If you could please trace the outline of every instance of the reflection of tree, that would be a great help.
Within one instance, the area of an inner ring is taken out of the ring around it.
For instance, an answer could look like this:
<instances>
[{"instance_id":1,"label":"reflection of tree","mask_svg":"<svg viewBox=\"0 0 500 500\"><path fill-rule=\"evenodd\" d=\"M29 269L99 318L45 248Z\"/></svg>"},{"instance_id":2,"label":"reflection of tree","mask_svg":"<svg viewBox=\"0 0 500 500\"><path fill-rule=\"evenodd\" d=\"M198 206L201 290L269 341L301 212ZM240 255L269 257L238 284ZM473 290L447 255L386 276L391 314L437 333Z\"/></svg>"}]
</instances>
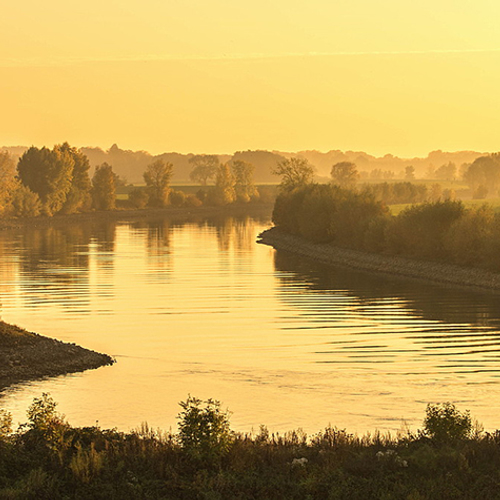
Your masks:
<instances>
[{"instance_id":1,"label":"reflection of tree","mask_svg":"<svg viewBox=\"0 0 500 500\"><path fill-rule=\"evenodd\" d=\"M171 267L171 252L170 248L171 242L171 234L173 227L171 220L167 218L153 218L134 222L131 226L136 234L145 240L148 267L155 281L164 281L169 279L169 271Z\"/></svg>"},{"instance_id":2,"label":"reflection of tree","mask_svg":"<svg viewBox=\"0 0 500 500\"><path fill-rule=\"evenodd\" d=\"M335 268L319 264L295 255L277 251L275 255L275 269L285 274L278 274L279 282L285 286L294 285L320 291L342 291L343 294L352 296L360 311L366 310L371 315L370 305L379 305L383 301L396 299L401 306L426 320L444 322L450 324L466 324L479 325L493 329L500 328L500 316L498 312L498 295L432 285L415 280L398 279L383 275L365 273L343 268Z\"/></svg>"},{"instance_id":3,"label":"reflection of tree","mask_svg":"<svg viewBox=\"0 0 500 500\"><path fill-rule=\"evenodd\" d=\"M136 221L131 225L136 234L140 234L145 235L146 248L149 256L152 257L157 257L164 256L170 253L172 222L167 218L160 218L158 219L151 219Z\"/></svg>"},{"instance_id":4,"label":"reflection of tree","mask_svg":"<svg viewBox=\"0 0 500 500\"><path fill-rule=\"evenodd\" d=\"M254 231L255 221L252 217L246 216L238 217L228 216L209 221L215 226L218 244L218 246L220 251L228 251L232 246L237 250L244 250L248 252L252 251L254 242Z\"/></svg>"},{"instance_id":5,"label":"reflection of tree","mask_svg":"<svg viewBox=\"0 0 500 500\"><path fill-rule=\"evenodd\" d=\"M10 257L11 253L9 246L5 238L5 232L0 232L0 256L2 256L2 261L0 265L0 292L7 293L8 289L11 285L13 281L15 273L15 265L13 261Z\"/></svg>"},{"instance_id":6,"label":"reflection of tree","mask_svg":"<svg viewBox=\"0 0 500 500\"><path fill-rule=\"evenodd\" d=\"M97 243L99 251L113 253L115 249L116 229L116 222L112 221L101 221L92 225L92 236L95 242Z\"/></svg>"},{"instance_id":7,"label":"reflection of tree","mask_svg":"<svg viewBox=\"0 0 500 500\"><path fill-rule=\"evenodd\" d=\"M89 246L91 239L91 231L88 225L71 225L61 227L25 228L18 242L20 257L20 269L23 274L33 277L29 282L29 293L25 293L26 299L37 303L40 299L36 292L43 293L46 301L45 292L57 294L58 300L64 299L62 303L70 303L72 299L78 300L79 306L88 302L88 292ZM74 293L74 285L78 285L78 294Z\"/></svg>"}]
</instances>

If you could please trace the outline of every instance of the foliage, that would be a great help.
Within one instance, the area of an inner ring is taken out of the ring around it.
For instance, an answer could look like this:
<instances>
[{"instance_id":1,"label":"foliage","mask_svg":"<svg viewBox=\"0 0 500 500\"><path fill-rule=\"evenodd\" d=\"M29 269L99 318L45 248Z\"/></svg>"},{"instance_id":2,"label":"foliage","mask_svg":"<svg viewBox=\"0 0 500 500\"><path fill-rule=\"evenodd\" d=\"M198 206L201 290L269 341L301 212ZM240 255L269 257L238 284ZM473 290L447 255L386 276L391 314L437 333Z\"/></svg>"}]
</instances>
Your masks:
<instances>
[{"instance_id":1,"label":"foliage","mask_svg":"<svg viewBox=\"0 0 500 500\"><path fill-rule=\"evenodd\" d=\"M235 181L235 189L236 201L247 203L254 199L259 197L259 193L254 183L253 177L255 168L252 164L242 160L235 160L232 165L232 170Z\"/></svg>"},{"instance_id":2,"label":"foliage","mask_svg":"<svg viewBox=\"0 0 500 500\"><path fill-rule=\"evenodd\" d=\"M55 451L60 451L64 438L64 434L68 427L63 418L56 412L57 403L52 399L48 393L43 393L41 398L34 398L33 402L28 409L27 414L29 423L28 428L30 432L26 435L27 441L33 445L45 444L49 448Z\"/></svg>"},{"instance_id":3,"label":"foliage","mask_svg":"<svg viewBox=\"0 0 500 500\"><path fill-rule=\"evenodd\" d=\"M428 259L442 259L446 257L445 241L447 232L455 221L462 217L465 210L463 204L459 201L448 200L443 202L429 203L412 206L402 211L390 224L387 231L387 249L392 253L401 254L413 257Z\"/></svg>"},{"instance_id":4,"label":"foliage","mask_svg":"<svg viewBox=\"0 0 500 500\"><path fill-rule=\"evenodd\" d=\"M92 199L94 208L98 210L111 210L115 208L116 192L115 177L111 166L106 163L96 167L92 180Z\"/></svg>"},{"instance_id":5,"label":"foliage","mask_svg":"<svg viewBox=\"0 0 500 500\"><path fill-rule=\"evenodd\" d=\"M228 451L233 438L229 422L229 411L221 411L221 402L211 399L205 401L189 396L187 400L179 403L182 409L178 416L179 422L179 438L182 448L191 454L195 456L203 457L218 456Z\"/></svg>"},{"instance_id":6,"label":"foliage","mask_svg":"<svg viewBox=\"0 0 500 500\"><path fill-rule=\"evenodd\" d=\"M450 161L446 164L442 165L438 168L436 170L434 174L436 179L445 180L454 180L456 176L457 170L455 163Z\"/></svg>"},{"instance_id":7,"label":"foliage","mask_svg":"<svg viewBox=\"0 0 500 500\"><path fill-rule=\"evenodd\" d=\"M14 191L12 195L12 210L14 215L19 216L37 216L41 214L42 206L38 195L32 192L27 186L19 185Z\"/></svg>"},{"instance_id":8,"label":"foliage","mask_svg":"<svg viewBox=\"0 0 500 500\"><path fill-rule=\"evenodd\" d=\"M220 163L218 157L215 155L194 155L189 159L189 163L193 166L193 168L189 176L193 182L199 183L203 186L207 186L208 182L216 178Z\"/></svg>"},{"instance_id":9,"label":"foliage","mask_svg":"<svg viewBox=\"0 0 500 500\"><path fill-rule=\"evenodd\" d=\"M185 198L185 205L188 207L198 207L202 205L203 203L199 198L199 197L193 194L187 194Z\"/></svg>"},{"instance_id":10,"label":"foliage","mask_svg":"<svg viewBox=\"0 0 500 500\"><path fill-rule=\"evenodd\" d=\"M207 194L207 203L212 205L221 206L227 205L233 203L236 199L235 182L236 182L233 174L228 164L225 164L218 167L215 186L210 189Z\"/></svg>"},{"instance_id":11,"label":"foliage","mask_svg":"<svg viewBox=\"0 0 500 500\"><path fill-rule=\"evenodd\" d=\"M356 183L360 176L355 164L351 162L344 161L337 163L332 166L331 173L332 181L342 187L350 188L354 187Z\"/></svg>"},{"instance_id":12,"label":"foliage","mask_svg":"<svg viewBox=\"0 0 500 500\"><path fill-rule=\"evenodd\" d=\"M278 162L276 168L271 171L275 175L281 176L281 181L280 186L283 191L290 191L296 188L312 183L314 173L314 169L305 158L292 157L292 158Z\"/></svg>"},{"instance_id":13,"label":"foliage","mask_svg":"<svg viewBox=\"0 0 500 500\"><path fill-rule=\"evenodd\" d=\"M10 154L6 151L0 151L0 214L4 214L11 211L13 194L18 185L16 178L16 171L15 164Z\"/></svg>"},{"instance_id":14,"label":"foliage","mask_svg":"<svg viewBox=\"0 0 500 500\"><path fill-rule=\"evenodd\" d=\"M172 205L176 207L180 207L184 205L186 201L186 196L184 192L183 191L175 190L171 190L170 195L170 202Z\"/></svg>"},{"instance_id":15,"label":"foliage","mask_svg":"<svg viewBox=\"0 0 500 500\"><path fill-rule=\"evenodd\" d=\"M500 270L500 216L489 206L472 206L467 210L463 203L452 198L452 193L442 193L443 201L429 202L407 206L396 216L391 215L384 204L378 200L376 194L388 193L385 189L389 184L385 183L366 187L359 191L344 189L337 186L312 184L281 192L276 200L273 212L273 221L275 226L286 232L300 236L315 242L321 242L373 252L395 254L419 259L434 260L495 270ZM397 183L409 193L422 193L427 191L413 191L410 183Z\"/></svg>"},{"instance_id":16,"label":"foliage","mask_svg":"<svg viewBox=\"0 0 500 500\"><path fill-rule=\"evenodd\" d=\"M0 409L0 441L4 440L8 436L12 433L12 414L3 409Z\"/></svg>"},{"instance_id":17,"label":"foliage","mask_svg":"<svg viewBox=\"0 0 500 500\"><path fill-rule=\"evenodd\" d=\"M411 181L415 179L415 168L412 166L406 166L405 169L405 175L404 177L406 181Z\"/></svg>"},{"instance_id":18,"label":"foliage","mask_svg":"<svg viewBox=\"0 0 500 500\"><path fill-rule=\"evenodd\" d=\"M444 242L448 254L455 263L467 266L480 266L491 269L500 270L500 263L498 259L500 252L500 217L496 215L492 207L487 205L483 205L474 209L466 211L463 216L454 222L447 233Z\"/></svg>"},{"instance_id":19,"label":"foliage","mask_svg":"<svg viewBox=\"0 0 500 500\"><path fill-rule=\"evenodd\" d=\"M157 207L163 207L167 205L169 201L170 186L170 182L173 172L173 165L162 160L157 160L149 165L144 173L144 179L146 183L149 197L149 205Z\"/></svg>"},{"instance_id":20,"label":"foliage","mask_svg":"<svg viewBox=\"0 0 500 500\"><path fill-rule=\"evenodd\" d=\"M363 186L363 190L375 197L378 200L382 201L388 205L408 203L420 203L426 201L428 194L426 185L420 184L416 184L409 182L388 183L384 183L370 184Z\"/></svg>"},{"instance_id":21,"label":"foliage","mask_svg":"<svg viewBox=\"0 0 500 500\"><path fill-rule=\"evenodd\" d=\"M440 404L427 404L426 415L424 422L424 433L437 442L446 442L470 438L472 429L472 423L469 411L461 412L451 403L448 402Z\"/></svg>"},{"instance_id":22,"label":"foliage","mask_svg":"<svg viewBox=\"0 0 500 500\"><path fill-rule=\"evenodd\" d=\"M145 189L137 188L133 188L129 193L128 198L133 207L140 209L144 208L148 203L149 199L149 195Z\"/></svg>"},{"instance_id":23,"label":"foliage","mask_svg":"<svg viewBox=\"0 0 500 500\"><path fill-rule=\"evenodd\" d=\"M72 213L83 210L88 210L91 205L91 198L90 193L91 187L91 183L89 175L90 164L88 158L80 151L66 142L61 145L54 146L54 150L59 151L62 155L66 155L71 158L73 165L70 188L67 194L65 202L61 208L61 212L66 213Z\"/></svg>"},{"instance_id":24,"label":"foliage","mask_svg":"<svg viewBox=\"0 0 500 500\"><path fill-rule=\"evenodd\" d=\"M474 190L472 198L476 200L479 199L484 199L488 196L489 190L487 186L483 184L479 184Z\"/></svg>"},{"instance_id":25,"label":"foliage","mask_svg":"<svg viewBox=\"0 0 500 500\"><path fill-rule=\"evenodd\" d=\"M355 248L365 248L365 238L369 238L370 228L374 228L376 219L385 215L388 211L383 204L377 201L367 192L358 193L332 185L310 184L296 189L281 192L276 201L273 213L273 221L276 226L287 231L318 242L330 242Z\"/></svg>"},{"instance_id":26,"label":"foliage","mask_svg":"<svg viewBox=\"0 0 500 500\"><path fill-rule=\"evenodd\" d=\"M20 157L17 168L19 177L24 186L28 187L33 192L39 195L42 205L42 210L47 215L52 215L58 212L63 208L70 190L75 162L67 150L61 148L56 146L52 151L45 147L39 149L33 146Z\"/></svg>"},{"instance_id":27,"label":"foliage","mask_svg":"<svg viewBox=\"0 0 500 500\"><path fill-rule=\"evenodd\" d=\"M221 414L227 416L213 400L203 402L190 397L184 404L182 415L191 414L193 424L186 427L191 437L183 446L180 436L151 430L146 424L139 430L126 433L94 427L74 428L66 424L59 425L59 440L56 447L50 435L39 430L48 428L57 416L54 402L46 395L34 401L31 425L23 426L0 441L0 498L53 499L73 498L90 499L217 499L284 499L291 500L356 499L448 499L461 500L498 498L498 485L500 481L500 431L475 435L466 431L468 412L460 412L448 403L428 406L427 417L431 429L445 429L442 440L427 431L397 435L375 433L361 436L329 426L310 438L300 430L283 433L270 433L263 425L257 434L227 434L228 426L221 426L229 444L220 448L220 440L197 438L199 428L202 436L213 436L215 427L199 425L195 422L215 421ZM201 448L200 440L208 445Z\"/></svg>"},{"instance_id":28,"label":"foliage","mask_svg":"<svg viewBox=\"0 0 500 500\"><path fill-rule=\"evenodd\" d=\"M496 153L490 155L477 158L467 169L464 173L463 177L466 183L477 193L480 186L483 186L483 189L488 188L493 192L497 192L500 186L500 153Z\"/></svg>"}]
</instances>

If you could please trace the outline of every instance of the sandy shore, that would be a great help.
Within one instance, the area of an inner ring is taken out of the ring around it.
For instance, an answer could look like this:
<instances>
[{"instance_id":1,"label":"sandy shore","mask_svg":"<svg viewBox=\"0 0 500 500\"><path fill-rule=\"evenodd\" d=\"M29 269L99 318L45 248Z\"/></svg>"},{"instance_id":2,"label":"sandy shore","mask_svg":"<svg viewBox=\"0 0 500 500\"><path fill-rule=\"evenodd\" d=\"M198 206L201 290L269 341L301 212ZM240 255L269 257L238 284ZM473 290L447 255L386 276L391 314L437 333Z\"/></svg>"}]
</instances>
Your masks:
<instances>
[{"instance_id":1,"label":"sandy shore","mask_svg":"<svg viewBox=\"0 0 500 500\"><path fill-rule=\"evenodd\" d=\"M110 356L86 349L74 344L70 344L29 332L18 327L0 321L0 391L13 384L42 378L87 370L113 364L114 360Z\"/></svg>"},{"instance_id":2,"label":"sandy shore","mask_svg":"<svg viewBox=\"0 0 500 500\"><path fill-rule=\"evenodd\" d=\"M400 257L363 252L335 247L328 244L320 244L312 243L300 237L288 234L272 227L260 234L257 242L272 246L278 250L286 251L302 255L309 259L331 265L348 267L358 270L385 274L437 283L450 286L463 287L485 291L500 292L500 274L486 271L480 269L466 268L452 265L408 259Z\"/></svg>"}]
</instances>

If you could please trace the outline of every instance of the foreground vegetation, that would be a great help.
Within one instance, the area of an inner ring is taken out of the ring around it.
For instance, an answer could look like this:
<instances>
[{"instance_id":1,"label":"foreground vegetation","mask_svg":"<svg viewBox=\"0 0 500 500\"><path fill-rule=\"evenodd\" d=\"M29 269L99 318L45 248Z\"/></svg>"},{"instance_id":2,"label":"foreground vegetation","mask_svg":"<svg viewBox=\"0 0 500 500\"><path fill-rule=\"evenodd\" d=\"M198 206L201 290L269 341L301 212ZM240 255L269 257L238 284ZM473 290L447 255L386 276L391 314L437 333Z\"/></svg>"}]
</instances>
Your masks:
<instances>
[{"instance_id":1,"label":"foreground vegetation","mask_svg":"<svg viewBox=\"0 0 500 500\"><path fill-rule=\"evenodd\" d=\"M300 430L280 435L269 433L264 426L256 436L231 432L228 411L223 411L219 402L210 400L204 402L192 397L181 403L182 410L179 414L179 432L175 434L152 430L144 424L139 430L127 433L93 427L77 428L70 426L56 410L56 403L46 394L36 399L27 411L28 421L13 432L11 415L0 409L0 498L18 499L103 498L236 499L476 499L500 498L500 431L486 433L473 426L468 412L461 412L451 404L428 405L423 430L396 436L375 434L361 437L330 427L309 438Z\"/></svg>"}]
</instances>

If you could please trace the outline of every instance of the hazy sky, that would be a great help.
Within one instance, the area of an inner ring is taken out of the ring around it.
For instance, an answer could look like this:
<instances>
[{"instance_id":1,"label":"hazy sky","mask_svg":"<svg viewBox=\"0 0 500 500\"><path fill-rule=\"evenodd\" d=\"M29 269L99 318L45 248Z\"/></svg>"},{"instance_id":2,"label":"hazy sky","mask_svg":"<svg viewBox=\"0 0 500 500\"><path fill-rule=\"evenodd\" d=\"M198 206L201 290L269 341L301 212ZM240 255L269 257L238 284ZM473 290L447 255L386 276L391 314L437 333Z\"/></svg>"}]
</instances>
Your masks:
<instances>
[{"instance_id":1,"label":"hazy sky","mask_svg":"<svg viewBox=\"0 0 500 500\"><path fill-rule=\"evenodd\" d=\"M424 155L432 149L500 151L500 29L500 2L496 0L313 0L299 2L292 0L85 0L10 0L3 5L0 27L0 145L50 145L67 140L75 146L95 145L107 148L116 141L122 148L187 152L231 152L242 149L315 150L352 149L378 154L390 152L402 156Z\"/></svg>"}]
</instances>

